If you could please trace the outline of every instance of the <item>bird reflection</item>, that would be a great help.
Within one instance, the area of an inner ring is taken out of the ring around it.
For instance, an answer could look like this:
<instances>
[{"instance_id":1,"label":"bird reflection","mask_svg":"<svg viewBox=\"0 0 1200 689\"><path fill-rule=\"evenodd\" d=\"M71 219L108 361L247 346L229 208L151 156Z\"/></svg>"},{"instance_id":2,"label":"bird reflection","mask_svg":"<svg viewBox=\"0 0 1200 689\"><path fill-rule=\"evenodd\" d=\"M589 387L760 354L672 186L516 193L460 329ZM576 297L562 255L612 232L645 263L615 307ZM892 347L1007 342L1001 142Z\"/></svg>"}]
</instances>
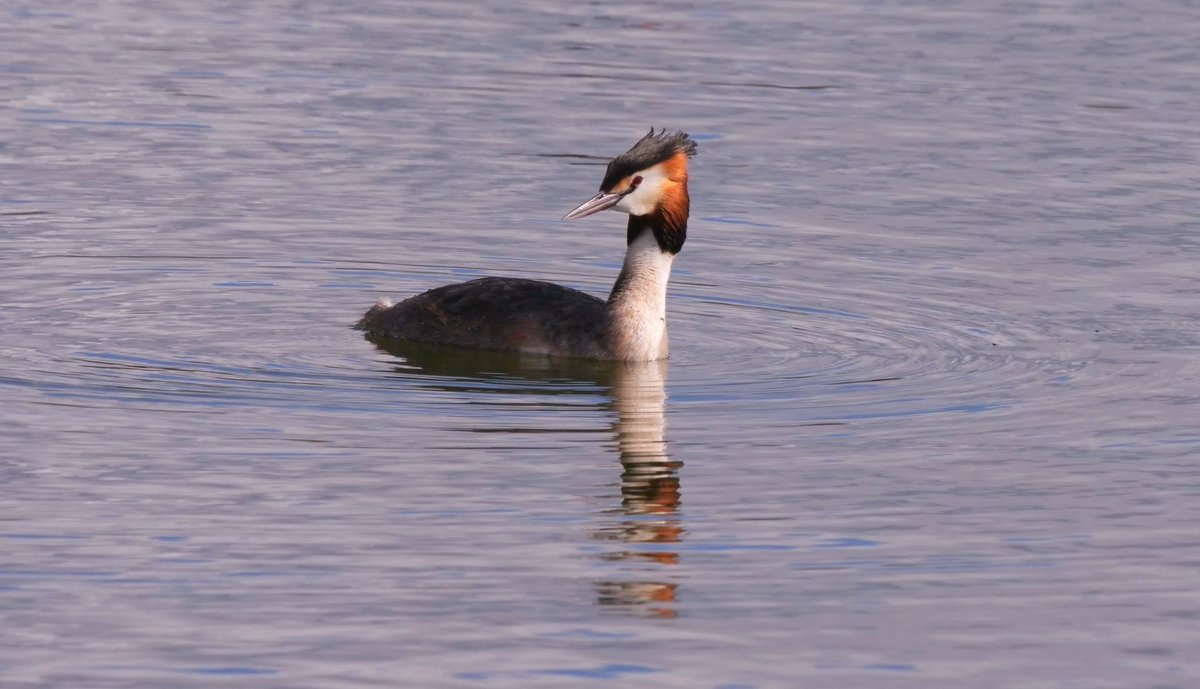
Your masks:
<instances>
[{"instance_id":1,"label":"bird reflection","mask_svg":"<svg viewBox=\"0 0 1200 689\"><path fill-rule=\"evenodd\" d=\"M620 504L604 512L606 518L594 533L596 539L616 546L600 556L613 575L596 582L597 603L624 612L674 618L677 589L671 569L679 564L678 544L684 533L680 512L679 463L668 455L664 416L667 362L605 362L523 356L519 354L466 349L381 339L374 341L379 348L404 359L403 374L437 376L440 386L461 392L472 390L471 381L478 381L480 392L499 393L493 383L498 375L509 381L528 381L530 386L506 386L505 390L520 393L536 392L538 383L554 382L553 394L564 394L563 382L577 383L580 394L594 395L597 389L607 392L608 403L601 408L611 416L620 466Z\"/></svg>"},{"instance_id":2,"label":"bird reflection","mask_svg":"<svg viewBox=\"0 0 1200 689\"><path fill-rule=\"evenodd\" d=\"M667 452L664 422L666 361L624 363L613 370L612 401L616 414L614 426L622 469L621 480L621 508L616 522L600 529L597 537L629 545L609 554L606 559L638 564L640 569L653 578L666 573L663 568L677 565L680 557L673 545L680 542L683 530L679 514L680 490L678 471L683 463L671 460ZM600 581L599 599L602 604L616 606L643 606L651 614L662 617L675 617L676 583L658 580Z\"/></svg>"}]
</instances>

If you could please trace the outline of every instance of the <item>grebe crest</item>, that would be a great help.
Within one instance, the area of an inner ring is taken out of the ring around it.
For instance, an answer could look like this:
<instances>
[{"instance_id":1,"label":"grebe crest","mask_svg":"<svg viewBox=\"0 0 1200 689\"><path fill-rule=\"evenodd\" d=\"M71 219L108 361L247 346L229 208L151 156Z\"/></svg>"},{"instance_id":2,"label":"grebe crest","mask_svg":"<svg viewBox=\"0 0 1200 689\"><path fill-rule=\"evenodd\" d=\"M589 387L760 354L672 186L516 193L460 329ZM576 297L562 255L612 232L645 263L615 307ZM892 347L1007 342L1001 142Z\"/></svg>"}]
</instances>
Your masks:
<instances>
[{"instance_id":1,"label":"grebe crest","mask_svg":"<svg viewBox=\"0 0 1200 689\"><path fill-rule=\"evenodd\" d=\"M563 220L574 220L610 209L629 214L626 235L627 249L622 269L607 300L542 281L511 278L484 278L434 289L392 305L382 300L368 311L356 326L373 336L483 348L575 357L636 361L662 359L667 357L666 290L673 260L685 242L690 199L688 193L688 159L696 154L696 143L684 133L652 130L629 149L609 162L598 194L565 215Z\"/></svg>"}]
</instances>

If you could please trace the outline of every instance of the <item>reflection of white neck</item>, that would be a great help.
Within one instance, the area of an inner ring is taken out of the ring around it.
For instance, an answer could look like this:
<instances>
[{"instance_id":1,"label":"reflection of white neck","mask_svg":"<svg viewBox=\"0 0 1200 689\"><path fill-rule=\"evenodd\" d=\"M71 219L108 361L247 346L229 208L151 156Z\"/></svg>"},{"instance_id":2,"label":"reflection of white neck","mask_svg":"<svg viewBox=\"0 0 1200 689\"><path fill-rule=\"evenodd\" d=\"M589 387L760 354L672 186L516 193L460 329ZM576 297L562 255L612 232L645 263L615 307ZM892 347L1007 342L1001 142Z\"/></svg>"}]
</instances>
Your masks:
<instances>
[{"instance_id":1,"label":"reflection of white neck","mask_svg":"<svg viewBox=\"0 0 1200 689\"><path fill-rule=\"evenodd\" d=\"M612 322L613 347L619 359L637 361L653 360L667 357L666 292L674 255L661 249L651 230L644 231L628 246L622 269L608 301Z\"/></svg>"},{"instance_id":2,"label":"reflection of white neck","mask_svg":"<svg viewBox=\"0 0 1200 689\"><path fill-rule=\"evenodd\" d=\"M663 361L631 362L621 364L614 382L614 402L618 417L617 430L618 447L622 462L628 466L633 465L651 465L648 473L659 474L663 469L652 465L669 462L666 450L664 410L666 396L665 387L667 363Z\"/></svg>"}]
</instances>

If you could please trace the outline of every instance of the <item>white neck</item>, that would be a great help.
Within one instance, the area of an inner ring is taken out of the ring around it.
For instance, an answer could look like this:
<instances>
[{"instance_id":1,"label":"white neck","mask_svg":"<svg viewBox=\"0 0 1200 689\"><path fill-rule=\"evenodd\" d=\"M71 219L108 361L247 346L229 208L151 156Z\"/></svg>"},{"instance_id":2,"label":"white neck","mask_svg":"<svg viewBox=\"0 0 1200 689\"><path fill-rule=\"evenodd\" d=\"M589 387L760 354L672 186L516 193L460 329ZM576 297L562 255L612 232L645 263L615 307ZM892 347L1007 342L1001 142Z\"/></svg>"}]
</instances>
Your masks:
<instances>
[{"instance_id":1,"label":"white neck","mask_svg":"<svg viewBox=\"0 0 1200 689\"><path fill-rule=\"evenodd\" d=\"M661 359L667 357L666 291L674 255L661 249L651 231L644 231L628 246L622 270L608 302L608 308L612 319L610 332L614 352L619 359L640 361Z\"/></svg>"}]
</instances>

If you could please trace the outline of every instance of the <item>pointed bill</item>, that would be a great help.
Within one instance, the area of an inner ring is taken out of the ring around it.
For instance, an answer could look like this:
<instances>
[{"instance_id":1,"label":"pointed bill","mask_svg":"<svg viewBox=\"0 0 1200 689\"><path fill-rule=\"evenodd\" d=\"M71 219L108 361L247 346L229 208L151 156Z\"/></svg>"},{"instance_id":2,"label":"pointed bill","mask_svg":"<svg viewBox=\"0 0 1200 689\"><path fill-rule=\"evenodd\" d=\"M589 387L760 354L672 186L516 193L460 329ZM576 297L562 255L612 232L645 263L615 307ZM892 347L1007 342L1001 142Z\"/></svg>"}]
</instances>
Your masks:
<instances>
[{"instance_id":1,"label":"pointed bill","mask_svg":"<svg viewBox=\"0 0 1200 689\"><path fill-rule=\"evenodd\" d=\"M562 220L572 220L582 218L610 208L618 203L622 199L622 194L601 192L575 209L563 216Z\"/></svg>"}]
</instances>

